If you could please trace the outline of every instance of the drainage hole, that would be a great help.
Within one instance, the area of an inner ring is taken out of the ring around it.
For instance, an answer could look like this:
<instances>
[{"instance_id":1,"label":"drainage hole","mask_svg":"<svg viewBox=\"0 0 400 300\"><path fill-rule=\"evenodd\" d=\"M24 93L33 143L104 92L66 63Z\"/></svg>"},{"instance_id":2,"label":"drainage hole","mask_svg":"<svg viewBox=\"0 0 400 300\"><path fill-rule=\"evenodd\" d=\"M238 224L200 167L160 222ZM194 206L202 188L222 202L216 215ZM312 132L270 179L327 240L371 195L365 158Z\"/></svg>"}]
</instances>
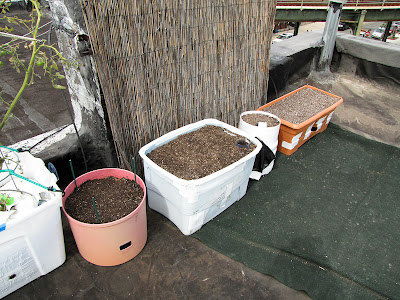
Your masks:
<instances>
[{"instance_id":1,"label":"drainage hole","mask_svg":"<svg viewBox=\"0 0 400 300\"><path fill-rule=\"evenodd\" d=\"M120 250L123 250L131 246L132 242L131 244L131 241L128 242L120 246Z\"/></svg>"},{"instance_id":2,"label":"drainage hole","mask_svg":"<svg viewBox=\"0 0 400 300\"><path fill-rule=\"evenodd\" d=\"M10 280L14 279L17 275L15 273L9 276L9 280Z\"/></svg>"}]
</instances>

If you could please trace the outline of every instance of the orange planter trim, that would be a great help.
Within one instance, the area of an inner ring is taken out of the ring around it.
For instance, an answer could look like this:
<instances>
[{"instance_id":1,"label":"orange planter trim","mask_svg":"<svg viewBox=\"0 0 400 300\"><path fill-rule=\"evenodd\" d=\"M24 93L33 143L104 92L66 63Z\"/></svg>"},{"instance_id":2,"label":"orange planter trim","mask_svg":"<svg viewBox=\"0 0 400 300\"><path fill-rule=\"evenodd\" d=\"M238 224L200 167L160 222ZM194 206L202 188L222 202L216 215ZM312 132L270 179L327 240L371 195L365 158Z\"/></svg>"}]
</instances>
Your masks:
<instances>
[{"instance_id":1,"label":"orange planter trim","mask_svg":"<svg viewBox=\"0 0 400 300\"><path fill-rule=\"evenodd\" d=\"M329 107L303 122L299 124L294 124L281 118L281 126L278 139L278 150L286 155L290 155L295 152L298 148L308 140L317 134L324 131L327 127L334 111L338 105L340 105L343 101L342 97L330 93L309 85L305 85L271 102L264 105L257 109L258 111L262 111L266 108L278 102L303 89L308 88L314 89L338 99L338 101Z\"/></svg>"}]
</instances>

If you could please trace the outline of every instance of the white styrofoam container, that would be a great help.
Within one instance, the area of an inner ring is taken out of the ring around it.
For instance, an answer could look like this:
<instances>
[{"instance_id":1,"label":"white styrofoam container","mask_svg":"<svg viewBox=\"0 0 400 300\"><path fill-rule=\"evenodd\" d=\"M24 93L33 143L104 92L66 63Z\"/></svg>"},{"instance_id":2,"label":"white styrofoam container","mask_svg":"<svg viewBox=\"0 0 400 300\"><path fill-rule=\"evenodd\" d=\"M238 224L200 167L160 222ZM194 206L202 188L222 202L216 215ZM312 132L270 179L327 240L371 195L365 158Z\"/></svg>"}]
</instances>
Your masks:
<instances>
[{"instance_id":1,"label":"white styrofoam container","mask_svg":"<svg viewBox=\"0 0 400 300\"><path fill-rule=\"evenodd\" d=\"M22 179L10 175L6 179L3 174L2 186L0 188L0 193L4 193L17 199L20 195L24 195L24 200L17 204L17 212L4 222L0 222L0 298L4 297L37 278L48 273L63 264L66 258L65 251L60 208L61 208L62 192L47 192L44 188ZM55 176L48 171L42 160L34 157L27 152L15 154L20 165L15 171L38 183L58 189ZM41 192L47 201L38 206ZM9 161L6 166L15 170Z\"/></svg>"},{"instance_id":2,"label":"white styrofoam container","mask_svg":"<svg viewBox=\"0 0 400 300\"><path fill-rule=\"evenodd\" d=\"M18 220L7 222L0 234L0 298L5 296L16 290L35 279L48 273L63 264L66 259L61 221L60 206L58 201L49 201L44 203L29 214Z\"/></svg>"},{"instance_id":3,"label":"white styrofoam container","mask_svg":"<svg viewBox=\"0 0 400 300\"><path fill-rule=\"evenodd\" d=\"M232 204L240 199L245 195L249 179L254 163L255 158L262 146L260 142L254 137L241 130L230 125L214 119L207 119L185 126L164 135L141 148L139 154L143 160L149 207L157 211L162 214L174 223L181 231L184 235L189 235L200 229L203 225L222 212ZM180 135L188 133L199 129L208 125L212 125L221 127L235 134L241 135L256 145L256 149L238 161L214 173L199 179L193 180L184 180L173 175L160 167L148 158L146 154L176 138Z\"/></svg>"}]
</instances>

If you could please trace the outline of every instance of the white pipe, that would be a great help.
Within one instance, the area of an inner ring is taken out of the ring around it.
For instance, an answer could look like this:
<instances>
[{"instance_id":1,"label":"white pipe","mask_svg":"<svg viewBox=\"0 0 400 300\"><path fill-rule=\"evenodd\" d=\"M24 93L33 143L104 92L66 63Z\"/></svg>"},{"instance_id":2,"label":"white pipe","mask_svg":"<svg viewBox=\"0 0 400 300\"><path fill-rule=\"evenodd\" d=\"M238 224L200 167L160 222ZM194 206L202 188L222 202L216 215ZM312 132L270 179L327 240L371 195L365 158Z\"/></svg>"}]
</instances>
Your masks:
<instances>
[{"instance_id":1,"label":"white pipe","mask_svg":"<svg viewBox=\"0 0 400 300\"><path fill-rule=\"evenodd\" d=\"M42 41L40 40L24 36L21 36L8 33L4 32L0 32L0 36L7 37L12 39L16 39L30 41Z\"/></svg>"}]
</instances>

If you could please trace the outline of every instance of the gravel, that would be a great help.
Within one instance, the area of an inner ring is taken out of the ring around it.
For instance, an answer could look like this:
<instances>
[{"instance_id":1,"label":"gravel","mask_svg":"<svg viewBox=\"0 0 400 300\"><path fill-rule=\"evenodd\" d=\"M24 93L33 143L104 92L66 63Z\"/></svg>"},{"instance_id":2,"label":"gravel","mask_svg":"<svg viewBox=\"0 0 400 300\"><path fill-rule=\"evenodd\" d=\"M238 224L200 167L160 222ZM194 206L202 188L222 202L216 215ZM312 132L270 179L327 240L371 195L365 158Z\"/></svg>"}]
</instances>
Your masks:
<instances>
[{"instance_id":1,"label":"gravel","mask_svg":"<svg viewBox=\"0 0 400 300\"><path fill-rule=\"evenodd\" d=\"M263 109L263 111L271 113L277 116L281 119L285 120L294 124L299 124L307 120L336 103L339 99L330 95L324 93L318 90L315 90L307 87L307 88L302 89L295 93L272 105Z\"/></svg>"}]
</instances>

